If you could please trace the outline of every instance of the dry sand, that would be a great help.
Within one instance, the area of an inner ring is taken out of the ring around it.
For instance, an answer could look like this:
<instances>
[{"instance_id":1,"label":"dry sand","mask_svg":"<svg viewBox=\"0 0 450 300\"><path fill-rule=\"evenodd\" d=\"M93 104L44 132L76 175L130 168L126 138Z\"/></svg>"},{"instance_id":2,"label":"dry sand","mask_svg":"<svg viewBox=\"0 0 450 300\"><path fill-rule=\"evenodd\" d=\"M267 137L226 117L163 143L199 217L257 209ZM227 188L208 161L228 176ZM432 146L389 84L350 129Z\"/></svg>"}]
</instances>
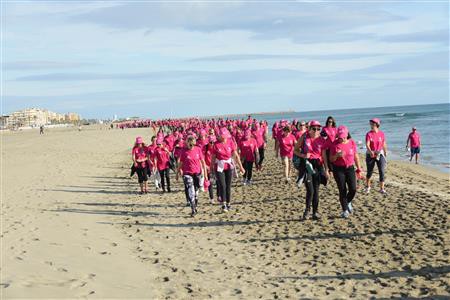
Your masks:
<instances>
[{"instance_id":1,"label":"dry sand","mask_svg":"<svg viewBox=\"0 0 450 300\"><path fill-rule=\"evenodd\" d=\"M135 136L142 135L148 140L151 132L147 129L101 130L90 127L80 132L73 130L50 130L42 137L35 131L3 134L2 197L1 298L149 298L245 299L302 298L359 299L393 297L446 298L450 296L449 220L450 204L449 176L427 168L398 162L390 162L388 167L387 188L389 195L385 197L375 192L369 195L358 193L354 202L355 213L349 220L340 219L337 190L334 184L321 189L321 221L299 221L304 207L304 187L299 190L294 183L287 185L282 182L279 162L274 158L273 151L268 152L264 171L255 175L254 186L244 187L236 180L233 192L233 210L225 214L215 205L208 204L206 193L200 196L199 216L190 219L180 182L174 184L175 193L162 195L156 192L143 196L136 195L137 188L136 178L129 179L130 146Z\"/></svg>"}]
</instances>

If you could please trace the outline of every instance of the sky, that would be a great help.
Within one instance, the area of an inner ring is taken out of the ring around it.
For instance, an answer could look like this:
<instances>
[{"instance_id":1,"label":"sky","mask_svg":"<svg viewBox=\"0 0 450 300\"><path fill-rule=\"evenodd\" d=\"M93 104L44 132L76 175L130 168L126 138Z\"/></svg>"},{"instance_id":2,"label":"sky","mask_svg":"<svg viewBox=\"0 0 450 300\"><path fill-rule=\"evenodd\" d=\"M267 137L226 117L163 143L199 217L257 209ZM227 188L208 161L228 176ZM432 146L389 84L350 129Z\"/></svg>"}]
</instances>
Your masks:
<instances>
[{"instance_id":1,"label":"sky","mask_svg":"<svg viewBox=\"0 0 450 300\"><path fill-rule=\"evenodd\" d=\"M1 12L2 34L2 114L29 107L38 107L60 112L77 112L86 118L103 118L136 116L158 118L295 110L300 111L440 103L449 102L449 5L447 1L290 1L164 1L11 1L3 2Z\"/></svg>"}]
</instances>

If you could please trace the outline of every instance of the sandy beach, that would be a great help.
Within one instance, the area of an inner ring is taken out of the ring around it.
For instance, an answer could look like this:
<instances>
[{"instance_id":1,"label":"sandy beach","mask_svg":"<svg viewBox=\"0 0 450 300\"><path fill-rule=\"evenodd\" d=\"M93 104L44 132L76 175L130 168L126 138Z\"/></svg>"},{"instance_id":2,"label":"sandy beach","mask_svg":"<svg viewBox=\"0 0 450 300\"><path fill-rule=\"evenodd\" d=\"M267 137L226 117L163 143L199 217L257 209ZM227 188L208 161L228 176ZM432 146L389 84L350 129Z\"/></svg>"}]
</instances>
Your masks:
<instances>
[{"instance_id":1,"label":"sandy beach","mask_svg":"<svg viewBox=\"0 0 450 300\"><path fill-rule=\"evenodd\" d=\"M450 235L449 230L450 194L449 175L426 167L400 162L389 162L387 173L387 197L375 192L365 195L359 191L354 201L355 212L350 219L341 219L336 184L321 188L321 221L300 221L304 208L304 187L283 183L280 162L276 160L270 143L264 170L255 174L254 186L243 186L236 180L233 190L233 210L226 214L221 212L218 205L209 204L205 193L200 196L199 215L191 219L185 200L182 185L173 178L175 193L161 195L153 190L149 195L137 195L137 178L129 178L130 148L136 135L142 135L147 142L152 134L149 129L107 130L91 126L80 132L74 129L50 129L41 137L37 131L3 133L2 139L1 286L1 299L20 298L58 298L233 299L304 299L433 298L442 299L450 297Z\"/></svg>"}]
</instances>

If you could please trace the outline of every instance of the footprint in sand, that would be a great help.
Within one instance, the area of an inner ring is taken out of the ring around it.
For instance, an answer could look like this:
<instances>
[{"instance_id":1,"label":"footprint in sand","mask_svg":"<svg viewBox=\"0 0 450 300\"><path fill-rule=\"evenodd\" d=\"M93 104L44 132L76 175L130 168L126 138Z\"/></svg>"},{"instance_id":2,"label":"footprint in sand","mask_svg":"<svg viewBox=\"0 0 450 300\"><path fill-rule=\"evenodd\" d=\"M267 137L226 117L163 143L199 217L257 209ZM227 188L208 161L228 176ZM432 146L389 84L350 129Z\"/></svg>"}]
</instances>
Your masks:
<instances>
[{"instance_id":1,"label":"footprint in sand","mask_svg":"<svg viewBox=\"0 0 450 300\"><path fill-rule=\"evenodd\" d=\"M58 268L57 270L60 272L68 272L68 270L64 268Z\"/></svg>"}]
</instances>

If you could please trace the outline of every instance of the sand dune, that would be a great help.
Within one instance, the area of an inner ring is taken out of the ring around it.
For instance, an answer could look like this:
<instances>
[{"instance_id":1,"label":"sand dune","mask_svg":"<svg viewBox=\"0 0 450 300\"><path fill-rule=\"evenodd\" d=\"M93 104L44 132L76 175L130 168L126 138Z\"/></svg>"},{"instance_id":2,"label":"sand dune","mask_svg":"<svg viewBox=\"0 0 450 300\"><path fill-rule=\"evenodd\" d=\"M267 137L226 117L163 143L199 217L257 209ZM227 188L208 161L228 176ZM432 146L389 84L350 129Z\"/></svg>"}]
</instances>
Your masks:
<instances>
[{"instance_id":1,"label":"sand dune","mask_svg":"<svg viewBox=\"0 0 450 300\"><path fill-rule=\"evenodd\" d=\"M304 206L304 188L299 189L293 184L283 184L279 163L270 150L264 171L255 174L255 185L243 187L237 180L233 191L233 210L226 214L221 213L218 205L209 204L205 193L200 196L199 216L190 219L180 181L175 184L174 193L163 195L155 192L141 196L137 194L136 178L129 179L129 148L136 134L149 140L149 129L105 130L90 128L81 132L66 130L51 130L43 137L34 132L7 134L3 135L2 194L2 297L7 298L164 298L237 299L310 298L356 299L395 297L450 297L449 216L450 191L448 174L397 162L390 162L388 169L388 195L358 193L354 201L355 214L348 220L339 218L338 192L334 184L321 189L321 221L300 221Z\"/></svg>"}]
</instances>

